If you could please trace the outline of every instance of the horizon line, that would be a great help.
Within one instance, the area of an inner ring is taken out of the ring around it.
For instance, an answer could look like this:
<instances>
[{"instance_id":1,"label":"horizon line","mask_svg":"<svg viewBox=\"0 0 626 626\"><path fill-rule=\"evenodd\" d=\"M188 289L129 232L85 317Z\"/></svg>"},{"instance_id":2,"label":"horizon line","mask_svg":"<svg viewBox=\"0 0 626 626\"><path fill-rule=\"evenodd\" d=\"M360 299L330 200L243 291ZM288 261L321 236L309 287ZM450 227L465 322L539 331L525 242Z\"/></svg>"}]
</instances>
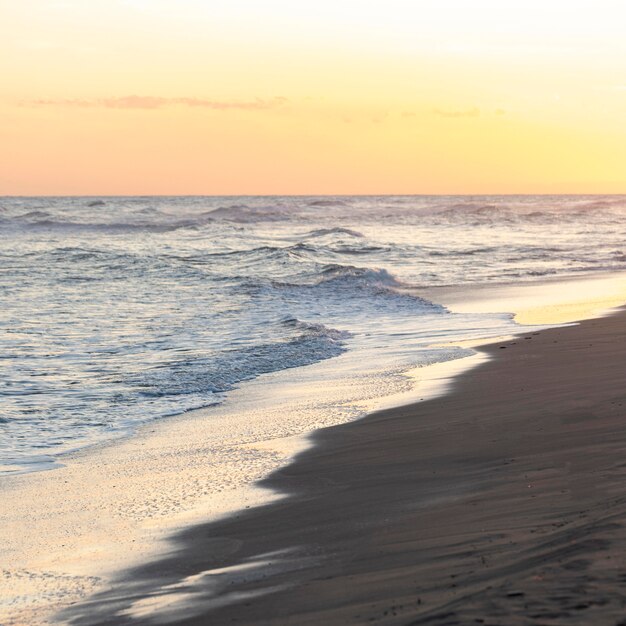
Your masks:
<instances>
[{"instance_id":1,"label":"horizon line","mask_svg":"<svg viewBox=\"0 0 626 626\"><path fill-rule=\"evenodd\" d=\"M586 192L582 193L570 192L523 192L517 193L513 192L501 193L493 192L481 193L477 192L465 193L350 193L336 193L260 194L249 193L235 194L231 193L223 194L170 194L166 193L156 194L62 194L0 194L0 198L161 198L165 197L180 198L224 198L228 197L275 198L338 197L344 198L355 197L465 197L470 196L493 197L542 196L626 196L626 192Z\"/></svg>"}]
</instances>

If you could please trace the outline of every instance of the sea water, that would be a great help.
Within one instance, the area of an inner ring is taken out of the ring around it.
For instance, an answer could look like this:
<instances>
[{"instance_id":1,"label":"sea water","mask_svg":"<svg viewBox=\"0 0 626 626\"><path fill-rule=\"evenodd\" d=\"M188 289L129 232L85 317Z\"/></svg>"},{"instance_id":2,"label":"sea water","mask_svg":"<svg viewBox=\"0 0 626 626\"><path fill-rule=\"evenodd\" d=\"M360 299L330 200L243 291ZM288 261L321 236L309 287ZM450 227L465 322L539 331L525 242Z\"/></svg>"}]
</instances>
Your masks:
<instances>
[{"instance_id":1,"label":"sea water","mask_svg":"<svg viewBox=\"0 0 626 626\"><path fill-rule=\"evenodd\" d=\"M0 198L0 363L0 463L7 467L44 467L64 452L123 434L140 424L156 418L224 403L232 390L266 374L324 362L324 376L334 380L346 373L332 368L349 352L352 364L368 363L368 375L378 367L381 390L388 372L464 357L469 351L441 344L510 333L516 329L510 314L456 314L419 294L427 287L523 281L625 268L626 196L511 196L495 197L357 196L353 197L142 197Z\"/></svg>"}]
</instances>

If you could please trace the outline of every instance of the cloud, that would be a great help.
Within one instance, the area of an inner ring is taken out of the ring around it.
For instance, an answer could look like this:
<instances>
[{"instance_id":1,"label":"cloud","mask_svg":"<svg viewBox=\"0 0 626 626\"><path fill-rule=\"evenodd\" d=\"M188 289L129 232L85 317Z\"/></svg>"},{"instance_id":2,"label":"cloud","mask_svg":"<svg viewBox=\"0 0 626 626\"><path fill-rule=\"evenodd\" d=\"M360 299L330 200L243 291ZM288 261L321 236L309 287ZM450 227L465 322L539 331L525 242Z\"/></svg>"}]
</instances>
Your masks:
<instances>
[{"instance_id":1,"label":"cloud","mask_svg":"<svg viewBox=\"0 0 626 626\"><path fill-rule=\"evenodd\" d=\"M276 97L266 100L258 98L247 101L238 101L218 100L189 97L168 98L156 96L144 96L130 95L130 96L88 99L38 99L21 102L23 106L34 106L38 107L51 106L86 108L126 109L134 109L151 110L163 108L169 106L183 106L195 108L204 108L218 111L237 110L267 110L281 107L287 103L288 99L284 97Z\"/></svg>"},{"instance_id":2,"label":"cloud","mask_svg":"<svg viewBox=\"0 0 626 626\"><path fill-rule=\"evenodd\" d=\"M475 107L470 109L464 110L447 110L435 109L432 113L441 117L451 118L474 117L478 117L480 114L480 110Z\"/></svg>"}]
</instances>

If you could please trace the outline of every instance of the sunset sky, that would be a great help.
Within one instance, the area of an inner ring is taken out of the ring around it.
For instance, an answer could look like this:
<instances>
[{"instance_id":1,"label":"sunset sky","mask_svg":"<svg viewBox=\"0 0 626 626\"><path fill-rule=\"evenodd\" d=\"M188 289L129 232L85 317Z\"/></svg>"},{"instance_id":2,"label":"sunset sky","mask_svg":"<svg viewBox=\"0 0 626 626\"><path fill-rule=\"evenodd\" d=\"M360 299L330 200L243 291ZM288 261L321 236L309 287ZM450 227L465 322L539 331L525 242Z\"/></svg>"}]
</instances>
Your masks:
<instances>
[{"instance_id":1,"label":"sunset sky","mask_svg":"<svg viewBox=\"0 0 626 626\"><path fill-rule=\"evenodd\" d=\"M626 193L626 1L483 0L0 0L0 195L107 194L600 193Z\"/></svg>"}]
</instances>

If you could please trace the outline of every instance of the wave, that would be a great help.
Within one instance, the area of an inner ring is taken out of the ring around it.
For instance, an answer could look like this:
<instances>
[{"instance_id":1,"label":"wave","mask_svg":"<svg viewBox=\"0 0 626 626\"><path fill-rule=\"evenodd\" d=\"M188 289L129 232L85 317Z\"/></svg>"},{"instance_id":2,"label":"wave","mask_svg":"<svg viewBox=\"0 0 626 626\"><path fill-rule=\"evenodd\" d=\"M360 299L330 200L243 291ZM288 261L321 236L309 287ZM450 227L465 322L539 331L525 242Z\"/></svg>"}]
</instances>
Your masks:
<instances>
[{"instance_id":1,"label":"wave","mask_svg":"<svg viewBox=\"0 0 626 626\"><path fill-rule=\"evenodd\" d=\"M451 223L467 221L473 224L486 224L537 223L555 224L561 222L575 222L587 219L591 216L597 219L615 219L623 221L626 217L626 197L614 197L581 201L579 197L575 198L544 198L538 197L532 202L520 202L512 199L507 203L488 203L469 201L452 204L426 214L437 221L444 220Z\"/></svg>"},{"instance_id":2,"label":"wave","mask_svg":"<svg viewBox=\"0 0 626 626\"><path fill-rule=\"evenodd\" d=\"M252 259L257 258L260 260L268 260L272 258L298 257L300 253L305 252L314 253L319 251L319 249L304 243L299 243L288 246L277 246L267 245L244 249L239 249L207 253L199 257L178 257L171 255L170 258L178 258L179 260L195 262L200 261L205 262L210 259L217 259L222 258L227 259L240 258L244 259L248 258Z\"/></svg>"},{"instance_id":3,"label":"wave","mask_svg":"<svg viewBox=\"0 0 626 626\"><path fill-rule=\"evenodd\" d=\"M466 203L458 203L445 208L445 209L434 214L435 219L442 219L453 222L465 220L477 221L481 222L490 221L508 222L520 218L519 214L509 207L494 204Z\"/></svg>"},{"instance_id":4,"label":"wave","mask_svg":"<svg viewBox=\"0 0 626 626\"><path fill-rule=\"evenodd\" d=\"M391 249L389 247L381 246L343 246L329 246L328 249L333 252L341 254L355 255L366 254L377 252L389 251Z\"/></svg>"},{"instance_id":5,"label":"wave","mask_svg":"<svg viewBox=\"0 0 626 626\"><path fill-rule=\"evenodd\" d=\"M360 306L373 311L388 306L408 308L415 313L430 313L437 314L449 312L446 308L422 298L415 293L416 287L403 282L383 268L365 268L348 265L330 264L323 268L313 283L295 283L276 281L271 282L272 288L288 292L294 298L298 298L305 302L312 297L322 300L327 307L338 306L345 307L347 301L362 301Z\"/></svg>"},{"instance_id":6,"label":"wave","mask_svg":"<svg viewBox=\"0 0 626 626\"><path fill-rule=\"evenodd\" d=\"M619 197L615 198L610 198L591 200L577 204L576 208L580 210L609 209L616 208L626 208L626 197Z\"/></svg>"},{"instance_id":7,"label":"wave","mask_svg":"<svg viewBox=\"0 0 626 626\"><path fill-rule=\"evenodd\" d=\"M148 269L155 265L168 264L172 266L211 266L216 271L211 274L217 278L220 272L226 272L225 276L233 277L232 270L245 268L260 268L270 263L279 263L282 268L296 272L305 270L306 264L318 265L319 260L340 254L350 255L365 254L383 249L375 246L316 246L304 241L287 246L265 245L252 248L209 252L199 252L187 255L165 254L155 256L114 251L109 249L77 246L63 246L41 251L31 251L18 254L0 254L4 258L14 259L23 258L40 258L42 263L86 263L86 269L92 270L114 262L116 269L129 269L139 264ZM222 261L224 265L214 265L218 261Z\"/></svg>"},{"instance_id":8,"label":"wave","mask_svg":"<svg viewBox=\"0 0 626 626\"><path fill-rule=\"evenodd\" d=\"M313 336L318 336L327 337L336 341L344 340L352 336L350 332L346 331L342 331L324 326L326 325L318 323L313 323L302 321L296 318L289 318L282 320L282 325L300 332L304 335Z\"/></svg>"},{"instance_id":9,"label":"wave","mask_svg":"<svg viewBox=\"0 0 626 626\"><path fill-rule=\"evenodd\" d=\"M149 370L131 382L139 387L143 395L159 397L167 395L218 394L229 391L242 382L254 379L261 375L311 364L338 356L347 350L344 343L352 334L328 327L321 324L308 323L295 318L290 318L282 321L282 326L297 332L297 335L287 340L257 345L239 349L223 351L207 359L184 360Z\"/></svg>"},{"instance_id":10,"label":"wave","mask_svg":"<svg viewBox=\"0 0 626 626\"><path fill-rule=\"evenodd\" d=\"M318 199L316 200L312 200L307 203L309 207L331 207L342 206L340 207L346 206L346 202L344 200L334 199Z\"/></svg>"},{"instance_id":11,"label":"wave","mask_svg":"<svg viewBox=\"0 0 626 626\"><path fill-rule=\"evenodd\" d=\"M524 200L512 197L500 199L480 198L444 202L431 200L424 204L416 201L399 209L387 200L381 205L366 204L362 199L301 199L251 200L247 203L237 202L211 208L197 202L181 205L179 211L173 211L170 205L159 206L155 201L124 199L117 202L106 200L107 211L98 210L105 200L82 201L77 205L68 200L58 208L62 211L52 211L57 205L51 200L32 201L16 203L9 212L4 211L1 216L3 226L13 226L32 229L117 232L167 232L183 229L201 229L213 223L240 225L280 221L305 223L315 219L317 223L336 219L338 206L352 224L391 221L398 223L417 224L430 221L436 224L503 225L522 223L553 224L560 222L578 222L589 218L624 221L626 217L626 197L590 198L573 197L565 198L538 197ZM299 236L305 240L322 239L365 239L363 233L348 226L317 227ZM346 253L358 253L359 249L345 249Z\"/></svg>"},{"instance_id":12,"label":"wave","mask_svg":"<svg viewBox=\"0 0 626 626\"><path fill-rule=\"evenodd\" d=\"M389 246L369 245L358 240L354 244L350 244L342 242L330 242L325 245L320 245L314 246L301 242L289 248L295 251L306 251L316 253L323 253L355 255L366 254L390 250Z\"/></svg>"},{"instance_id":13,"label":"wave","mask_svg":"<svg viewBox=\"0 0 626 626\"><path fill-rule=\"evenodd\" d=\"M366 268L347 265L332 264L326 266L322 271L322 276L317 284L323 284L333 282L344 282L361 285L391 288L402 288L408 286L383 268Z\"/></svg>"},{"instance_id":14,"label":"wave","mask_svg":"<svg viewBox=\"0 0 626 626\"><path fill-rule=\"evenodd\" d=\"M49 259L57 261L67 261L78 262L99 259L107 259L113 257L119 257L125 259L130 259L132 255L126 253L118 254L100 250L77 247L62 247L49 251L46 255Z\"/></svg>"},{"instance_id":15,"label":"wave","mask_svg":"<svg viewBox=\"0 0 626 626\"><path fill-rule=\"evenodd\" d=\"M502 208L501 205L490 203L464 202L460 202L449 205L445 208L443 212L468 212L479 213L492 212Z\"/></svg>"},{"instance_id":16,"label":"wave","mask_svg":"<svg viewBox=\"0 0 626 626\"><path fill-rule=\"evenodd\" d=\"M488 246L486 247L471 248L463 249L441 250L430 250L427 252L428 256L435 257L445 257L470 256L490 253L494 253L500 251L500 248L492 246Z\"/></svg>"},{"instance_id":17,"label":"wave","mask_svg":"<svg viewBox=\"0 0 626 626\"><path fill-rule=\"evenodd\" d=\"M365 236L361 232L347 228L341 227L334 227L330 228L324 228L313 230L305 234L304 237L309 238L324 237L330 235L336 235L342 234L357 238L364 238Z\"/></svg>"},{"instance_id":18,"label":"wave","mask_svg":"<svg viewBox=\"0 0 626 626\"><path fill-rule=\"evenodd\" d=\"M246 258L273 259L290 257L300 259L304 257L304 253L315 256L319 255L323 256L342 254L353 255L377 252L390 249L382 246L368 245L351 245L341 244L315 245L305 242L300 242L285 246L267 245L244 249L239 249L208 253L201 258L204 260L222 258ZM176 257L184 261L192 259Z\"/></svg>"},{"instance_id":19,"label":"wave","mask_svg":"<svg viewBox=\"0 0 626 626\"><path fill-rule=\"evenodd\" d=\"M237 204L228 206L221 207L202 213L202 217L211 220L225 221L237 223L252 223L264 221L278 221L287 219L291 216L289 212L273 206L252 207L245 204Z\"/></svg>"},{"instance_id":20,"label":"wave","mask_svg":"<svg viewBox=\"0 0 626 626\"><path fill-rule=\"evenodd\" d=\"M50 213L46 211L38 210L32 210L17 216L17 219L48 219L52 217Z\"/></svg>"},{"instance_id":21,"label":"wave","mask_svg":"<svg viewBox=\"0 0 626 626\"><path fill-rule=\"evenodd\" d=\"M188 219L166 223L148 222L82 222L67 220L59 220L51 219L41 215L25 214L12 219L2 219L1 222L5 225L33 229L81 232L90 231L115 233L143 231L156 233L173 231L186 228L194 228L200 224L196 221ZM31 220L32 216L38 219Z\"/></svg>"}]
</instances>

